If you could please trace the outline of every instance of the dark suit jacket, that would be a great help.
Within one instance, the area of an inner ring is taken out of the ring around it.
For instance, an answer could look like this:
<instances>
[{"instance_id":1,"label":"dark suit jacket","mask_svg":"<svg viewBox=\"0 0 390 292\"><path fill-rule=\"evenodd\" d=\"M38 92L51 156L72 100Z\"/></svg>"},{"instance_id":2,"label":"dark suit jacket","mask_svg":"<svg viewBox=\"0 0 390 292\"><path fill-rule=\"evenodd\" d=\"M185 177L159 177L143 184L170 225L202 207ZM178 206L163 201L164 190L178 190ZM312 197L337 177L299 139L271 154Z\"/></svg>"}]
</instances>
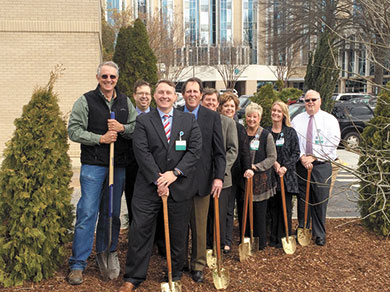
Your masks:
<instances>
[{"instance_id":1,"label":"dark suit jacket","mask_svg":"<svg viewBox=\"0 0 390 292\"><path fill-rule=\"evenodd\" d=\"M168 145L161 119L157 110L146 113L137 117L135 130L133 136L133 146L134 152L139 168L137 175L134 192L134 196L139 196L148 197L151 199L162 200L158 197L156 183L160 173L177 168L184 174L168 187L173 200L180 201L190 199L196 192L194 179L193 181L196 164L199 159L202 145L202 139L199 127L193 115L174 110L171 131L171 141ZM187 141L186 151L175 151L175 141L179 139L179 134L181 130L184 134L181 139Z\"/></svg>"},{"instance_id":2,"label":"dark suit jacket","mask_svg":"<svg viewBox=\"0 0 390 292\"><path fill-rule=\"evenodd\" d=\"M220 114L204 107L200 106L198 113L197 121L201 131L202 137L202 146L201 157L196 166L196 174L194 178L197 188L197 194L200 196L205 196L210 194L213 180L217 178L224 180L225 174L226 163L221 121ZM179 108L179 110L183 111L184 107Z\"/></svg>"}]
</instances>

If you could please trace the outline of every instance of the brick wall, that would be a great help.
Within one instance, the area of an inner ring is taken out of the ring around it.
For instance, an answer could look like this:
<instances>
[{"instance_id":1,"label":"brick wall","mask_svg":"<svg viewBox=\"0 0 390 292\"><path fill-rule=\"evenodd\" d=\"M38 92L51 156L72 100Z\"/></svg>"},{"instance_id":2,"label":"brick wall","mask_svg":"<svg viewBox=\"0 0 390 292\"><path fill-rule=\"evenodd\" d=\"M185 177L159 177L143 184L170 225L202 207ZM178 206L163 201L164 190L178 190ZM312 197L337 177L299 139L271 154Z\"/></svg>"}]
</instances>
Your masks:
<instances>
[{"instance_id":1,"label":"brick wall","mask_svg":"<svg viewBox=\"0 0 390 292\"><path fill-rule=\"evenodd\" d=\"M65 69L63 76L58 80L54 88L58 94L61 110L64 115L69 114L75 100L85 92L92 89L96 86L96 68L101 60L101 49L100 0L52 0L12 1L0 0L0 58L1 62L0 71L0 99L1 103L0 112L0 157L1 157L6 143L11 137L14 130L13 120L21 116L23 105L28 103L36 86L46 85L49 79L49 74L57 64L62 64ZM70 155L76 158L79 154L79 145L71 142Z\"/></svg>"}]
</instances>

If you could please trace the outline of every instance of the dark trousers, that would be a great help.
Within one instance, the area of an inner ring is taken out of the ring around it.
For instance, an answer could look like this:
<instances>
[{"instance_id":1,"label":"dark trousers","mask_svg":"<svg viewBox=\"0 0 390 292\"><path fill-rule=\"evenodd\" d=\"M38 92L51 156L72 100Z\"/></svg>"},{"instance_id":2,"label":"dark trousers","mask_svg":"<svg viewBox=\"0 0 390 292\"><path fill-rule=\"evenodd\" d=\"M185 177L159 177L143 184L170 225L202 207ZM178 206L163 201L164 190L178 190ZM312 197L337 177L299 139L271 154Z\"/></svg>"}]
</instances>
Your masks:
<instances>
[{"instance_id":1,"label":"dark trousers","mask_svg":"<svg viewBox=\"0 0 390 292\"><path fill-rule=\"evenodd\" d=\"M231 194L231 188L229 187L221 190L218 204L219 206L220 233L220 244L223 249L225 244L226 230L226 221L228 206L228 201ZM208 216L207 227L207 248L213 248L214 226L214 198L210 195L210 204Z\"/></svg>"},{"instance_id":2,"label":"dark trousers","mask_svg":"<svg viewBox=\"0 0 390 292\"><path fill-rule=\"evenodd\" d=\"M132 207L133 219L130 227L128 239L128 250L126 262L124 280L133 283L136 287L146 279L147 272L150 259L152 252L156 226L158 216L162 203L162 199L158 198L152 200L144 197L135 196L132 200ZM178 280L181 278L187 230L191 212L191 205L192 199L184 201L178 202L173 201L170 196L168 199L169 228L172 260L172 275L174 280Z\"/></svg>"},{"instance_id":3,"label":"dark trousers","mask_svg":"<svg viewBox=\"0 0 390 292\"><path fill-rule=\"evenodd\" d=\"M227 210L226 219L226 230L225 241L225 245L230 246L232 246L233 240L233 236L234 216L235 204L237 191L239 191L236 186L237 185L233 185L231 188L231 192L229 193L228 200Z\"/></svg>"},{"instance_id":4,"label":"dark trousers","mask_svg":"<svg viewBox=\"0 0 390 292\"><path fill-rule=\"evenodd\" d=\"M125 195L128 213L129 225L130 226L133 216L132 217L131 205L136 177L138 169L138 165L135 161L134 162L127 166L126 169L125 191Z\"/></svg>"},{"instance_id":5,"label":"dark trousers","mask_svg":"<svg viewBox=\"0 0 390 292\"><path fill-rule=\"evenodd\" d=\"M138 170L138 165L134 160L131 164L126 167L126 174L125 191L125 195L128 212L128 221L130 227L133 216L132 214L131 205L133 194L136 177ZM162 205L158 217L155 238L155 243L157 244L160 253L164 253L165 244L164 243L164 231L163 216Z\"/></svg>"},{"instance_id":6,"label":"dark trousers","mask_svg":"<svg viewBox=\"0 0 390 292\"><path fill-rule=\"evenodd\" d=\"M330 163L314 163L311 175L310 191L309 196L309 206L307 224L308 229L310 226L310 219L312 222L312 233L314 237L325 238L326 234L325 222L326 220L326 212L328 203L330 186L331 180L332 168ZM298 217L299 227L303 228L304 224L305 197L306 193L307 171L299 161L297 164L298 181L299 185L298 206Z\"/></svg>"},{"instance_id":7,"label":"dark trousers","mask_svg":"<svg viewBox=\"0 0 390 292\"><path fill-rule=\"evenodd\" d=\"M270 242L277 244L281 244L281 238L286 236L285 231L285 226L282 201L281 192L277 191L275 195L269 199L268 205L268 209L271 219L271 227ZM286 208L288 229L289 235L291 235L292 229L292 194L287 192L285 193L286 200Z\"/></svg>"}]
</instances>

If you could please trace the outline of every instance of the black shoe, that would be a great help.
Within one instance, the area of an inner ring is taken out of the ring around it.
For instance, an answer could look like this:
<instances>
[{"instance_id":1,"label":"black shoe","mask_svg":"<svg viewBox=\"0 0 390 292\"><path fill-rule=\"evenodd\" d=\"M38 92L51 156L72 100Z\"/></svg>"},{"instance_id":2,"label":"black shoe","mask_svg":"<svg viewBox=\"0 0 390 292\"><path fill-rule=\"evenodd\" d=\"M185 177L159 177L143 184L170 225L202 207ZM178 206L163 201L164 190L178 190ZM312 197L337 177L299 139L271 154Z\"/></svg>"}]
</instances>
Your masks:
<instances>
[{"instance_id":1,"label":"black shoe","mask_svg":"<svg viewBox=\"0 0 390 292\"><path fill-rule=\"evenodd\" d=\"M325 238L317 237L315 241L316 245L323 246L326 244L326 240Z\"/></svg>"},{"instance_id":2,"label":"black shoe","mask_svg":"<svg viewBox=\"0 0 390 292\"><path fill-rule=\"evenodd\" d=\"M195 282L199 283L203 283L204 279L203 271L197 271L195 270L191 272L192 278Z\"/></svg>"}]
</instances>

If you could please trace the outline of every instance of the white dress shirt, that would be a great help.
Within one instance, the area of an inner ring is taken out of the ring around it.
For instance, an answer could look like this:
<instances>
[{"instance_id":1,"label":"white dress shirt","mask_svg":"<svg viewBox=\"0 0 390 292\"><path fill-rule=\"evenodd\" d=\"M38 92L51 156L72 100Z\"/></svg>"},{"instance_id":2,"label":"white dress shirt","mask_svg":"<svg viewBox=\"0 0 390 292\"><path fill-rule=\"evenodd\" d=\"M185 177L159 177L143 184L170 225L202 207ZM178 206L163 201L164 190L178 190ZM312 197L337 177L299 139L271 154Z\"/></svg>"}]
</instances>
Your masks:
<instances>
[{"instance_id":1,"label":"white dress shirt","mask_svg":"<svg viewBox=\"0 0 390 292\"><path fill-rule=\"evenodd\" d=\"M320 109L314 116L313 126L312 143L313 153L316 158L322 161L336 160L337 156L336 151L340 141L340 128L337 119L332 115ZM306 154L306 134L310 116L307 112L303 112L295 117L292 122L292 126L296 131L299 139L300 157Z\"/></svg>"}]
</instances>

